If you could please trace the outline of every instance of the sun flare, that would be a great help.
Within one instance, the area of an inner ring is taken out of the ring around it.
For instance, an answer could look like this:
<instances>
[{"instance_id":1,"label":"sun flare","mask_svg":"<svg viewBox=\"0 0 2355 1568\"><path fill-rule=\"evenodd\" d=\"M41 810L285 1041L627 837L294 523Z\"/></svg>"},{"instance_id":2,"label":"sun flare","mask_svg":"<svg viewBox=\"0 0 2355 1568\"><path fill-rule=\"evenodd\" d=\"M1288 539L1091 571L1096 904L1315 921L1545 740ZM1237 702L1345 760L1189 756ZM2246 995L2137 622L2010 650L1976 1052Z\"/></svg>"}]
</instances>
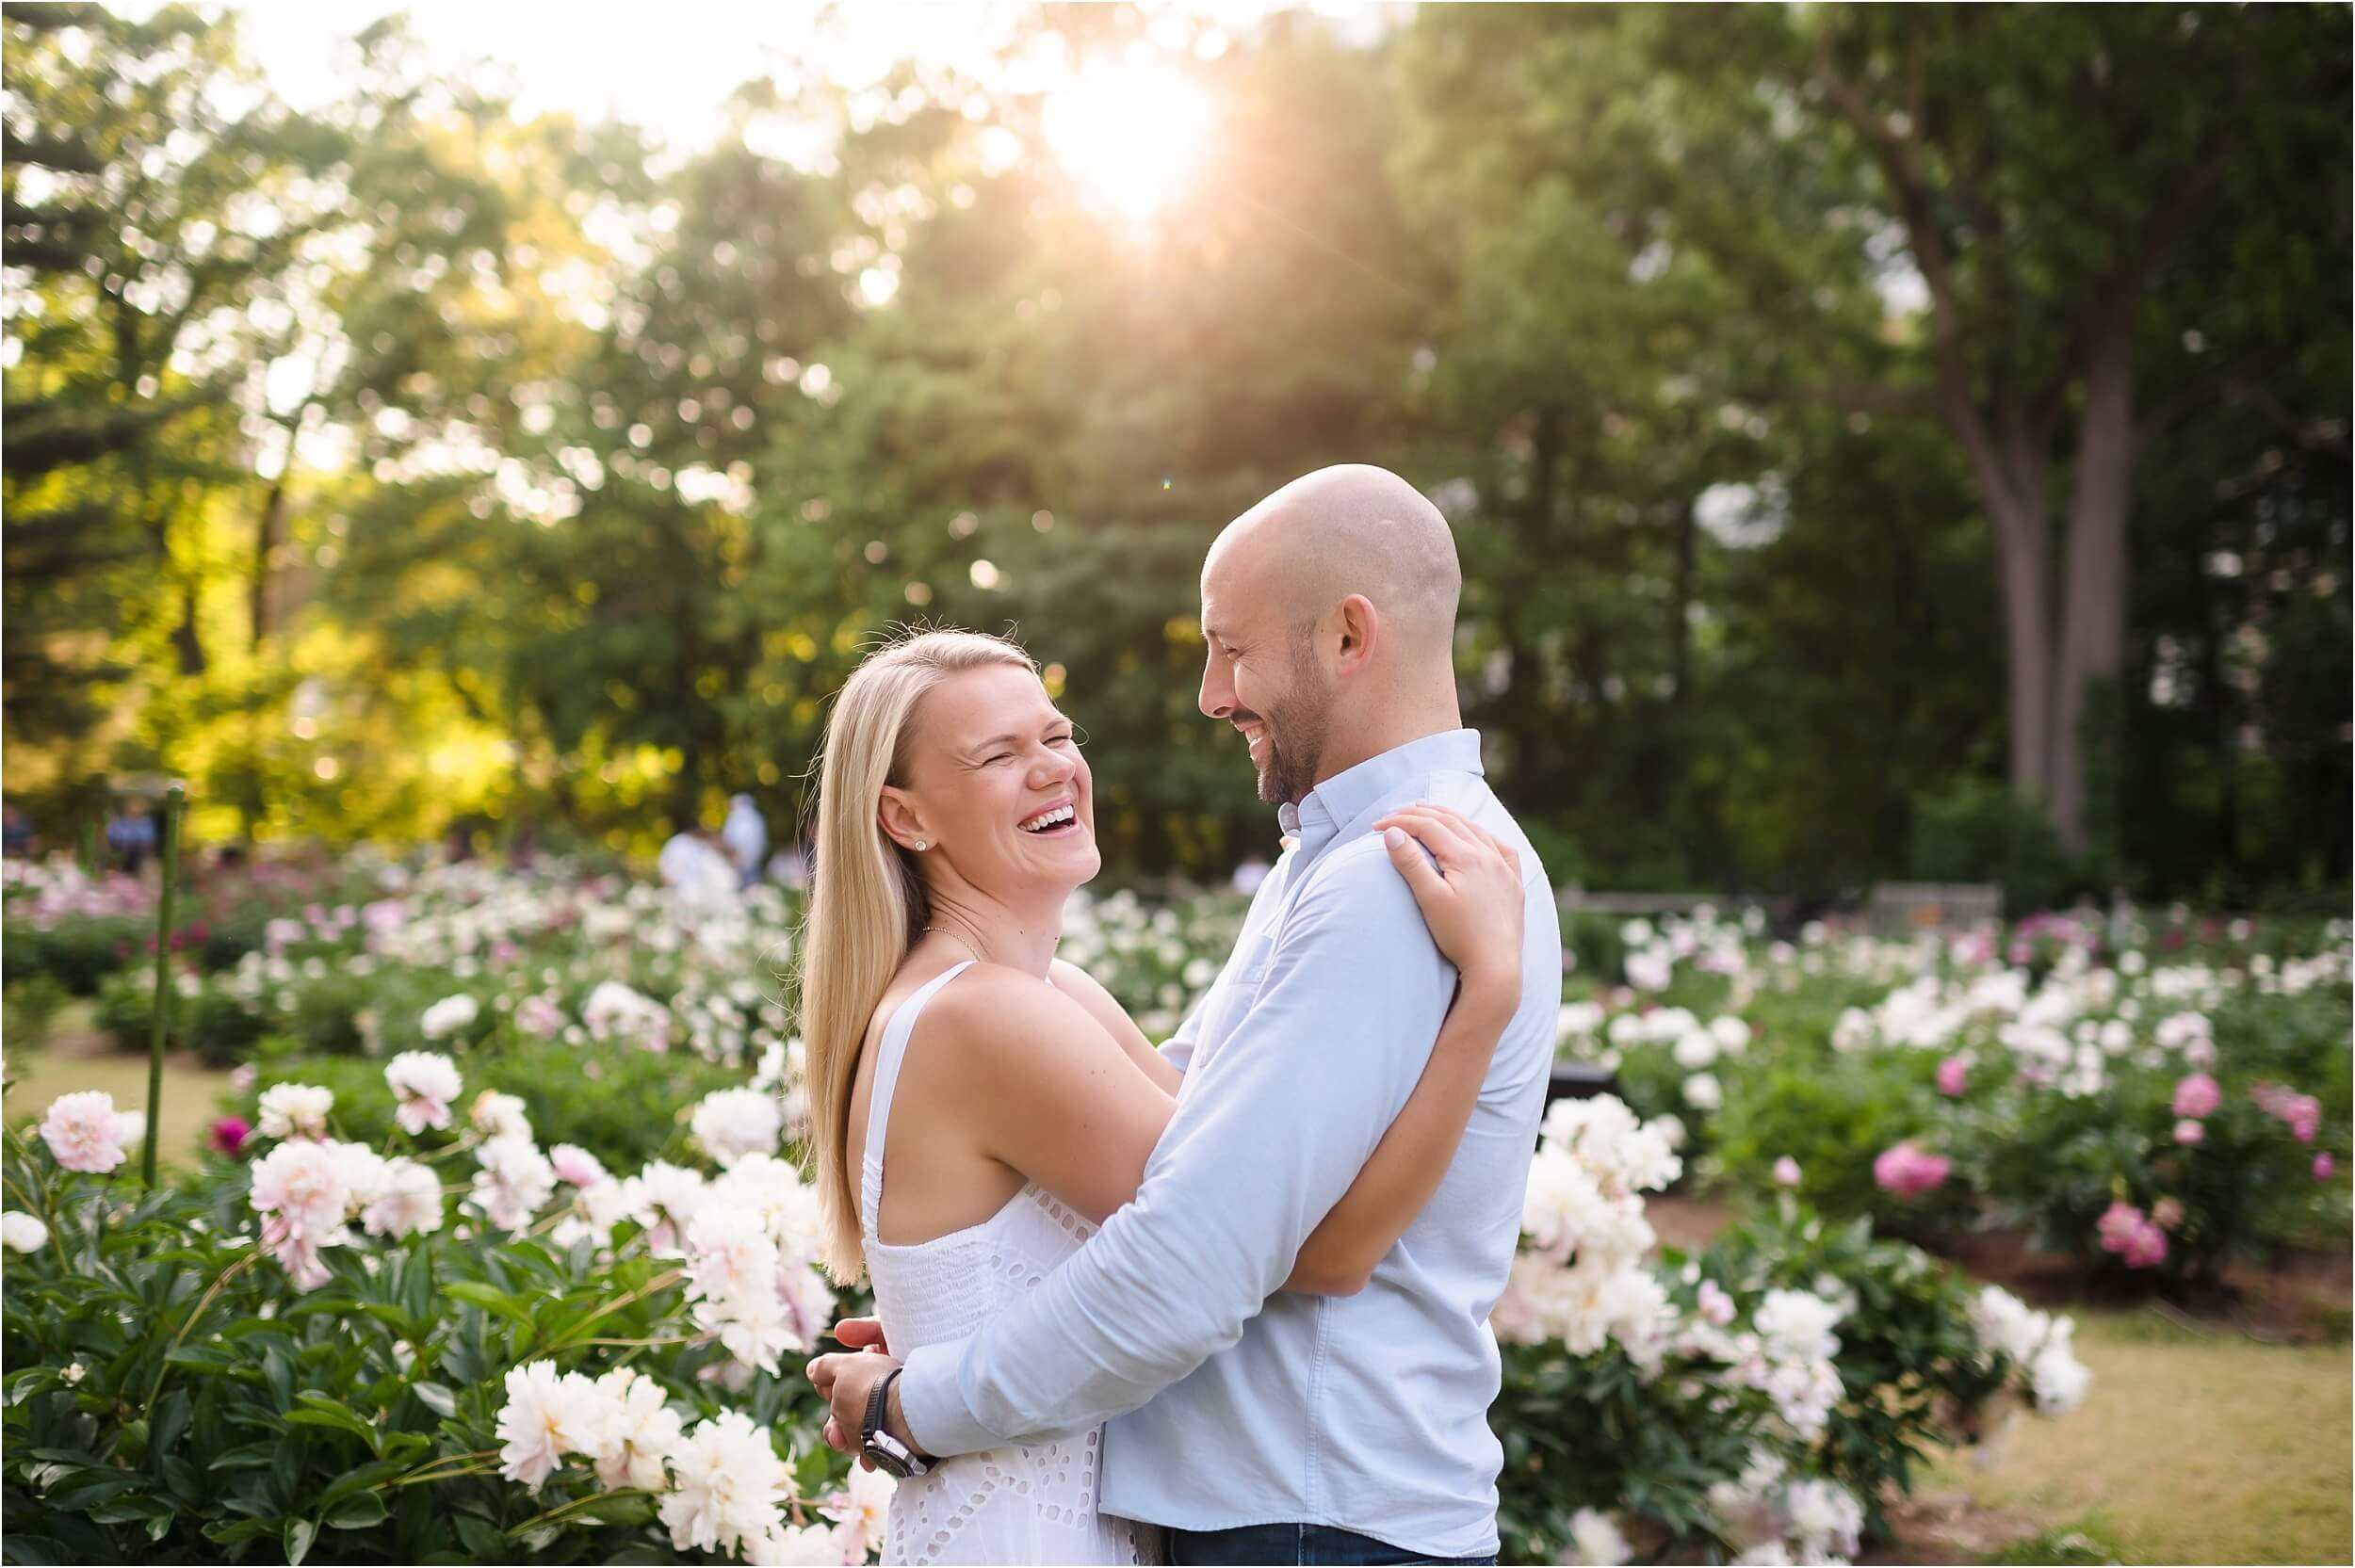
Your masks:
<instances>
[{"instance_id":1,"label":"sun flare","mask_svg":"<svg viewBox=\"0 0 2355 1568\"><path fill-rule=\"evenodd\" d=\"M1212 119L1209 98L1195 83L1173 71L1156 67L1122 66L1094 70L1049 98L1041 118L1044 136L1061 162L1091 195L1132 219L1145 219L1162 207L1191 171Z\"/></svg>"}]
</instances>

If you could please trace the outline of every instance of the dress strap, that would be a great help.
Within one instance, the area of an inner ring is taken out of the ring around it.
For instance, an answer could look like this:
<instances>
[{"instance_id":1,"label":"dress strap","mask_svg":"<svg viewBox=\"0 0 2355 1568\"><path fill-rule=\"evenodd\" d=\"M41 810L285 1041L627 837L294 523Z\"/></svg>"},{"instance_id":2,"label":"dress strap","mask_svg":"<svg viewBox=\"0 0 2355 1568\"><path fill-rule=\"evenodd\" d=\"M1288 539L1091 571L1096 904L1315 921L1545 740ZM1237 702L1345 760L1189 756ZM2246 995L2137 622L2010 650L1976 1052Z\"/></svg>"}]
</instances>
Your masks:
<instances>
[{"instance_id":1,"label":"dress strap","mask_svg":"<svg viewBox=\"0 0 2355 1568\"><path fill-rule=\"evenodd\" d=\"M870 1091L870 1103L861 1175L860 1222L867 1237L878 1237L885 1142L890 1106L908 1041L920 1012L934 994L977 961L969 959L957 962L903 1000L887 1022L877 1047L878 1053Z\"/></svg>"}]
</instances>

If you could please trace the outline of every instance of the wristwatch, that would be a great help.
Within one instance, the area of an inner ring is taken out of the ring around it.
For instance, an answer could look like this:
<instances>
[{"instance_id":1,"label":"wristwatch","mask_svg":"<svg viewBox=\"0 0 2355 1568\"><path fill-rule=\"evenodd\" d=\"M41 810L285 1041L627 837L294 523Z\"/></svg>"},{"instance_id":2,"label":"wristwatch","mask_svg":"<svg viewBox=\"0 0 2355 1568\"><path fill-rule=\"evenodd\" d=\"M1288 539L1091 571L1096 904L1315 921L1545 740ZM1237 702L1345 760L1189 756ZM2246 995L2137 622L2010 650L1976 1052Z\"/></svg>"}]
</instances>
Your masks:
<instances>
[{"instance_id":1,"label":"wristwatch","mask_svg":"<svg viewBox=\"0 0 2355 1568\"><path fill-rule=\"evenodd\" d=\"M875 1384L869 1395L862 1424L862 1450L865 1458L894 1478L902 1479L924 1475L931 1466L931 1462L885 1430L884 1423L889 1389L902 1369L895 1367Z\"/></svg>"}]
</instances>

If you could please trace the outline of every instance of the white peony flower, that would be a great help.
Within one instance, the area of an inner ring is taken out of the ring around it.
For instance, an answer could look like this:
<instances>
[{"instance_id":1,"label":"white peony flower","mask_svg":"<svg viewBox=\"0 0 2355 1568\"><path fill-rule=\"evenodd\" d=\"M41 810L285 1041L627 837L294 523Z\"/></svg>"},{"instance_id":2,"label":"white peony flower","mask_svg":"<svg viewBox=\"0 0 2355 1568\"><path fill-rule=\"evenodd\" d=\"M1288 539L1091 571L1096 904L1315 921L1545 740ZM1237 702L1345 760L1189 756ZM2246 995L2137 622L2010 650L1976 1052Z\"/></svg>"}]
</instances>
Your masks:
<instances>
[{"instance_id":1,"label":"white peony flower","mask_svg":"<svg viewBox=\"0 0 2355 1568\"><path fill-rule=\"evenodd\" d=\"M490 1138L515 1137L530 1138L531 1132L524 1100L512 1094L485 1090L478 1096L471 1108L470 1119L475 1128Z\"/></svg>"},{"instance_id":2,"label":"white peony flower","mask_svg":"<svg viewBox=\"0 0 2355 1568\"><path fill-rule=\"evenodd\" d=\"M666 1485L665 1459L677 1446L682 1431L680 1417L667 1406L661 1385L627 1367L618 1367L596 1380L595 1390L608 1403L609 1414L598 1430L602 1445L593 1457L599 1482L609 1489L631 1487L658 1492Z\"/></svg>"},{"instance_id":3,"label":"white peony flower","mask_svg":"<svg viewBox=\"0 0 2355 1568\"><path fill-rule=\"evenodd\" d=\"M606 1170L594 1155L576 1144L559 1143L547 1152L553 1169L559 1180L577 1188L590 1188L609 1180Z\"/></svg>"},{"instance_id":4,"label":"white peony flower","mask_svg":"<svg viewBox=\"0 0 2355 1568\"><path fill-rule=\"evenodd\" d=\"M473 1180L470 1203L494 1224L512 1233L521 1233L553 1193L557 1182L552 1165L527 1136L505 1135L490 1139L476 1152L479 1167Z\"/></svg>"},{"instance_id":5,"label":"white peony flower","mask_svg":"<svg viewBox=\"0 0 2355 1568\"><path fill-rule=\"evenodd\" d=\"M257 1130L266 1137L280 1139L297 1137L315 1140L324 1138L327 1119L333 1104L333 1092L326 1088L296 1083L280 1083L264 1091L260 1097Z\"/></svg>"},{"instance_id":6,"label":"white peony flower","mask_svg":"<svg viewBox=\"0 0 2355 1568\"><path fill-rule=\"evenodd\" d=\"M438 1232L444 1221L441 1184L434 1171L402 1156L386 1162L384 1180L360 1215L366 1234L401 1239L414 1234Z\"/></svg>"},{"instance_id":7,"label":"white peony flower","mask_svg":"<svg viewBox=\"0 0 2355 1568\"><path fill-rule=\"evenodd\" d=\"M458 994L441 999L426 1009L420 1019L419 1029L424 1038L434 1041L446 1039L465 1029L479 1016L479 1005L471 994Z\"/></svg>"},{"instance_id":8,"label":"white peony flower","mask_svg":"<svg viewBox=\"0 0 2355 1568\"><path fill-rule=\"evenodd\" d=\"M660 1501L659 1513L676 1550L713 1550L727 1556L772 1538L781 1527L780 1509L791 1487L790 1473L775 1453L769 1435L739 1411L728 1411L699 1424L673 1451L674 1490Z\"/></svg>"},{"instance_id":9,"label":"white peony flower","mask_svg":"<svg viewBox=\"0 0 2355 1568\"><path fill-rule=\"evenodd\" d=\"M116 1111L111 1095L102 1091L78 1091L60 1096L51 1103L38 1130L61 1169L90 1173L105 1173L120 1166L126 1156L122 1115Z\"/></svg>"},{"instance_id":10,"label":"white peony flower","mask_svg":"<svg viewBox=\"0 0 2355 1568\"><path fill-rule=\"evenodd\" d=\"M450 1104L463 1090L458 1068L448 1057L431 1053L413 1051L397 1055L386 1066L383 1077L398 1102L397 1116L399 1125L414 1137L429 1128L447 1128L451 1123Z\"/></svg>"},{"instance_id":11,"label":"white peony flower","mask_svg":"<svg viewBox=\"0 0 2355 1568\"><path fill-rule=\"evenodd\" d=\"M780 1524L770 1535L747 1549L747 1562L757 1568L809 1568L813 1565L836 1565L853 1560L846 1554L838 1530L815 1523L798 1527Z\"/></svg>"},{"instance_id":12,"label":"white peony flower","mask_svg":"<svg viewBox=\"0 0 2355 1568\"><path fill-rule=\"evenodd\" d=\"M645 1229L648 1247L658 1259L682 1256L685 1229L705 1200L707 1181L702 1172L655 1160L622 1184L618 1202L625 1214Z\"/></svg>"},{"instance_id":13,"label":"white peony flower","mask_svg":"<svg viewBox=\"0 0 2355 1568\"><path fill-rule=\"evenodd\" d=\"M1838 1353L1840 1343L1832 1329L1841 1317L1837 1305L1809 1292L1777 1289L1768 1291L1752 1318L1767 1357L1773 1361L1796 1362L1828 1360Z\"/></svg>"},{"instance_id":14,"label":"white peony flower","mask_svg":"<svg viewBox=\"0 0 2355 1568\"><path fill-rule=\"evenodd\" d=\"M1591 1508L1582 1508L1574 1513L1570 1522L1569 1550L1563 1561L1609 1568L1629 1562L1632 1555L1632 1547L1611 1515Z\"/></svg>"},{"instance_id":15,"label":"white peony flower","mask_svg":"<svg viewBox=\"0 0 2355 1568\"><path fill-rule=\"evenodd\" d=\"M49 1230L43 1221L32 1215L18 1210L0 1211L0 1241L10 1250L23 1253L37 1252L48 1242Z\"/></svg>"},{"instance_id":16,"label":"white peony flower","mask_svg":"<svg viewBox=\"0 0 2355 1568\"><path fill-rule=\"evenodd\" d=\"M1719 1080L1712 1074L1704 1072L1695 1074L1685 1079L1682 1089L1683 1098L1689 1105L1705 1113L1719 1109L1723 1103L1723 1091Z\"/></svg>"},{"instance_id":17,"label":"white peony flower","mask_svg":"<svg viewBox=\"0 0 2355 1568\"><path fill-rule=\"evenodd\" d=\"M838 1543L848 1560L863 1560L870 1551L880 1549L885 1540L889 1505L898 1482L884 1471L853 1466L845 1492L836 1494L819 1511L839 1526Z\"/></svg>"},{"instance_id":18,"label":"white peony flower","mask_svg":"<svg viewBox=\"0 0 2355 1568\"><path fill-rule=\"evenodd\" d=\"M783 1105L778 1095L749 1089L714 1091L696 1107L690 1124L694 1138L717 1163L726 1168L751 1154L773 1154L779 1145L784 1124Z\"/></svg>"},{"instance_id":19,"label":"white peony flower","mask_svg":"<svg viewBox=\"0 0 2355 1568\"><path fill-rule=\"evenodd\" d=\"M596 1386L579 1373L559 1373L553 1362L542 1360L511 1369L505 1379L506 1400L495 1420L495 1434L503 1441L499 1452L501 1476L537 1491L567 1453L593 1454L607 1446L610 1411Z\"/></svg>"},{"instance_id":20,"label":"white peony flower","mask_svg":"<svg viewBox=\"0 0 2355 1568\"><path fill-rule=\"evenodd\" d=\"M1721 1047L1717 1038L1711 1030L1696 1028L1679 1038L1672 1050L1672 1056L1677 1064L1690 1073L1708 1068L1717 1060Z\"/></svg>"}]
</instances>

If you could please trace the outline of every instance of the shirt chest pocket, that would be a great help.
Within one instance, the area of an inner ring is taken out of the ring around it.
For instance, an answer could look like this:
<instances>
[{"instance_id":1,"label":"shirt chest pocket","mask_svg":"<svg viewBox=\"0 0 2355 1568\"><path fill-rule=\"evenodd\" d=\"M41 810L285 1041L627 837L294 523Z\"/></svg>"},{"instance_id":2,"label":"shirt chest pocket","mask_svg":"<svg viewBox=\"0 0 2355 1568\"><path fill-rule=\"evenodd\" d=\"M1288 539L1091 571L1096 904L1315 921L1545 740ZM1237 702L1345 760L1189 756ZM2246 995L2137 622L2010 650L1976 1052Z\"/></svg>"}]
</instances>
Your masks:
<instances>
[{"instance_id":1,"label":"shirt chest pocket","mask_svg":"<svg viewBox=\"0 0 2355 1568\"><path fill-rule=\"evenodd\" d=\"M1272 944L1262 945L1243 961L1229 965L1205 999L1194 1060L1197 1067L1213 1059L1230 1035L1255 1005L1272 957Z\"/></svg>"}]
</instances>

